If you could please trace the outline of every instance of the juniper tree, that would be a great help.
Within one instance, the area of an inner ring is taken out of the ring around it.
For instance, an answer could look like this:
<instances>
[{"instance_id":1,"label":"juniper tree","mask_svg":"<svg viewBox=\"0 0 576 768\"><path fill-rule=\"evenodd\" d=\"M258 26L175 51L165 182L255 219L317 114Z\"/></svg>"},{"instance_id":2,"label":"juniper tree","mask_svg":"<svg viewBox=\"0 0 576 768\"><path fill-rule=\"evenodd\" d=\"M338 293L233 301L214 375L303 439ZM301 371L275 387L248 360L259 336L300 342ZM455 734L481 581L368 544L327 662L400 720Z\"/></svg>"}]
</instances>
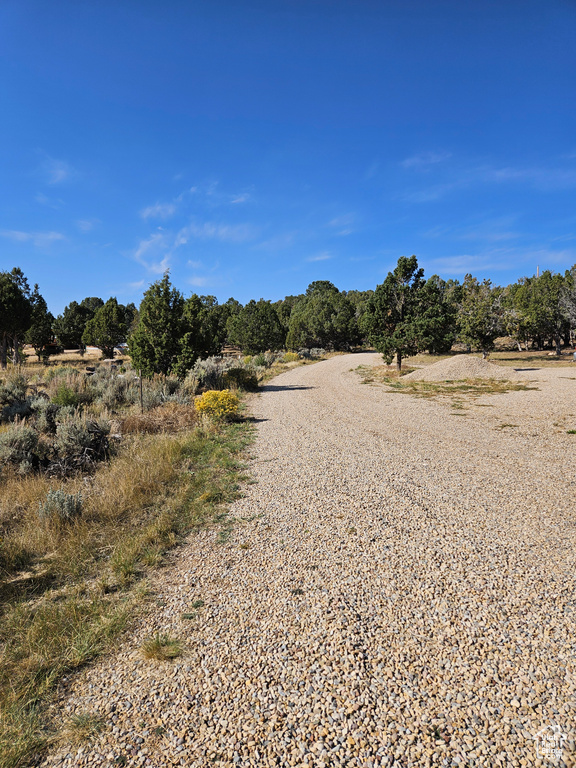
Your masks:
<instances>
[{"instance_id":1,"label":"juniper tree","mask_svg":"<svg viewBox=\"0 0 576 768\"><path fill-rule=\"evenodd\" d=\"M93 318L87 322L82 338L83 344L97 346L102 352L102 358L114 358L114 348L120 343L125 341L127 332L126 321L126 308L118 303L116 298L110 298L95 314Z\"/></svg>"},{"instance_id":2,"label":"juniper tree","mask_svg":"<svg viewBox=\"0 0 576 768\"><path fill-rule=\"evenodd\" d=\"M400 257L396 267L376 289L373 296L368 300L362 320L362 329L371 343L389 365L396 356L398 370L401 370L403 357L414 355L423 350L428 349L443 330L445 315L439 291L433 282L425 283L423 269L419 268L416 256Z\"/></svg>"},{"instance_id":3,"label":"juniper tree","mask_svg":"<svg viewBox=\"0 0 576 768\"><path fill-rule=\"evenodd\" d=\"M129 352L134 368L142 370L144 375L150 376L156 373L168 374L176 364L182 348L181 342L183 326L182 318L184 306L184 296L171 285L168 271L162 278L151 285L144 294L138 313L138 324L128 340Z\"/></svg>"}]
</instances>

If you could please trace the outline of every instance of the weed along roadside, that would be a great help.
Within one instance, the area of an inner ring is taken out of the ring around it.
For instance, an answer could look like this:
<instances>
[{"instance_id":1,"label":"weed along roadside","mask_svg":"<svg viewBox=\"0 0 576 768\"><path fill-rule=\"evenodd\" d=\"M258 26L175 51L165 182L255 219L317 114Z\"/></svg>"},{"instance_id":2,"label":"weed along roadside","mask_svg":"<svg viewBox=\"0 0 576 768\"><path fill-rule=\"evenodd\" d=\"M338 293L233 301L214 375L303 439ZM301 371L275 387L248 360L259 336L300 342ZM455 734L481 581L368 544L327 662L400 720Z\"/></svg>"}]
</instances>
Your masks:
<instances>
[{"instance_id":1,"label":"weed along roadside","mask_svg":"<svg viewBox=\"0 0 576 768\"><path fill-rule=\"evenodd\" d=\"M379 362L373 353L331 358L319 365L294 368L268 386L249 404L259 428L250 463L251 478L228 512L233 529L201 530L155 578L155 608L136 622L108 656L72 678L59 703L69 722L67 733L42 764L45 768L135 766L321 768L415 766L534 766L554 735L566 765L572 765L574 709L574 508L571 491L557 482L558 470L568 477L574 436L567 435L576 385L566 369L529 372L537 387L488 389L472 401L466 418L448 418L452 405L444 396L418 397L364 384L353 369Z\"/></svg>"},{"instance_id":2,"label":"weed along roadside","mask_svg":"<svg viewBox=\"0 0 576 768\"><path fill-rule=\"evenodd\" d=\"M260 384L289 369L323 359L324 350L313 350L306 356L269 353L252 358L212 358L198 361L183 380L161 375L142 380L125 360L114 366L94 365L85 370L73 365L13 369L0 378L0 746L0 768L19 768L38 760L47 749L65 741L78 745L103 729L102 717L84 712L64 719L59 700L61 690L85 663L118 650L121 634L158 609L154 594L155 570L167 564L167 554L190 536L213 529L220 544L228 542L236 522L228 513L229 504L240 495L240 485L248 480L244 472L245 451L254 439L255 426L245 415L244 393L258 390ZM179 657L186 639L169 636L161 629L142 642L141 657L160 661ZM196 618L204 601L195 599L188 620Z\"/></svg>"},{"instance_id":3,"label":"weed along roadside","mask_svg":"<svg viewBox=\"0 0 576 768\"><path fill-rule=\"evenodd\" d=\"M245 451L253 436L253 425L237 413L240 399L234 394L224 414L197 415L193 401L159 378L143 389L149 407L142 415L135 406L126 410L120 396L114 409L104 409L96 396L80 413L78 400L83 391L87 399L93 383L87 384L74 370L61 375L53 397L36 404L25 380L6 379L1 385L4 404L12 391L11 409L29 412L28 425L16 421L3 428L0 450L2 481L0 492L0 768L16 768L27 764L59 737L63 713L51 708L59 683L85 663L114 650L123 630L139 615L153 609L152 577L155 569L162 566L169 551L194 533L207 528L230 529L226 506L239 495ZM95 410L111 427L103 430L110 447L102 457L91 454L87 436ZM111 400L111 389L126 386L109 372L102 388ZM65 724L68 731L97 729L98 724L83 720ZM174 654L179 641L164 648L162 636L149 653ZM67 452L61 449L62 423L67 424ZM164 396L154 405L154 387L165 386ZM86 461L75 469L76 454L82 455ZM77 454L69 444L75 439L81 447ZM58 406L58 397L77 401ZM49 418L53 418L55 429L50 433Z\"/></svg>"}]
</instances>

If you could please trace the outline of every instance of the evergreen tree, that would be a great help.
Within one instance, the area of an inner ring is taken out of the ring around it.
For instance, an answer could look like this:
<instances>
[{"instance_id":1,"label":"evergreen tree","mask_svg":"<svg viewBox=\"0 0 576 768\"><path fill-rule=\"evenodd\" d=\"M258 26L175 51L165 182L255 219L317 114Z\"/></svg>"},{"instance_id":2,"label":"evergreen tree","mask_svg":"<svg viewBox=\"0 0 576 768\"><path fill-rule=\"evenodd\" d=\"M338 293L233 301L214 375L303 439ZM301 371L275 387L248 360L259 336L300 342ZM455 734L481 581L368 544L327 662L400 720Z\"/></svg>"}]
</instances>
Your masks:
<instances>
[{"instance_id":1,"label":"evergreen tree","mask_svg":"<svg viewBox=\"0 0 576 768\"><path fill-rule=\"evenodd\" d=\"M458 310L458 303L461 297L461 287L458 282L453 280L445 281L436 275L429 278L424 287L422 299L422 317L429 323L421 344L432 354L445 354L449 353L457 335L457 329L456 325Z\"/></svg>"},{"instance_id":2,"label":"evergreen tree","mask_svg":"<svg viewBox=\"0 0 576 768\"><path fill-rule=\"evenodd\" d=\"M495 339L503 333L502 291L499 287L493 287L490 280L479 281L467 273L463 284L458 316L458 334L461 341L471 346L481 349L485 358L494 347Z\"/></svg>"},{"instance_id":3,"label":"evergreen tree","mask_svg":"<svg viewBox=\"0 0 576 768\"><path fill-rule=\"evenodd\" d=\"M32 307L30 325L26 333L25 339L34 349L39 361L43 361L46 364L50 355L57 353L57 347L53 342L53 334L52 325L54 321L53 315L48 311L46 302L39 292L38 284L36 284L30 298Z\"/></svg>"},{"instance_id":4,"label":"evergreen tree","mask_svg":"<svg viewBox=\"0 0 576 768\"><path fill-rule=\"evenodd\" d=\"M284 334L277 314L270 301L261 299L257 302L253 299L241 309L237 315L232 315L228 321L229 338L233 344L237 344L245 354L257 354L269 350L275 350L283 348Z\"/></svg>"},{"instance_id":5,"label":"evergreen tree","mask_svg":"<svg viewBox=\"0 0 576 768\"><path fill-rule=\"evenodd\" d=\"M397 265L393 272L389 272L384 282L376 288L374 294L368 301L362 323L363 330L371 344L381 353L386 363L390 364L396 355L398 370L401 370L402 359L429 348L442 332L444 315L439 296L439 291L433 282L425 283L423 269L419 268L416 256L399 258Z\"/></svg>"},{"instance_id":6,"label":"evergreen tree","mask_svg":"<svg viewBox=\"0 0 576 768\"><path fill-rule=\"evenodd\" d=\"M199 296L195 294L185 300L182 317L182 331L181 348L173 372L183 378L197 360L219 354L225 341L227 331L224 321L227 313L213 296Z\"/></svg>"},{"instance_id":7,"label":"evergreen tree","mask_svg":"<svg viewBox=\"0 0 576 768\"><path fill-rule=\"evenodd\" d=\"M152 284L145 293L138 312L138 324L128 340L129 350L133 365L137 369L141 369L144 375L150 376L156 373L168 374L177 363L182 347L184 298L180 292L171 286L168 271L162 279Z\"/></svg>"},{"instance_id":8,"label":"evergreen tree","mask_svg":"<svg viewBox=\"0 0 576 768\"><path fill-rule=\"evenodd\" d=\"M317 281L309 285L305 295L295 304L290 316L288 334L285 342L290 349L317 347L332 349L347 349L358 342L359 336L354 304L329 281Z\"/></svg>"},{"instance_id":9,"label":"evergreen tree","mask_svg":"<svg viewBox=\"0 0 576 768\"><path fill-rule=\"evenodd\" d=\"M32 312L32 306L29 285L21 269L17 267L10 272L0 272L0 367L4 370L7 366L7 359L8 349L12 347L13 357L13 365L19 362L20 345L30 324Z\"/></svg>"},{"instance_id":10,"label":"evergreen tree","mask_svg":"<svg viewBox=\"0 0 576 768\"><path fill-rule=\"evenodd\" d=\"M87 323L93 318L95 314L104 304L103 300L98 297L86 297L80 303L73 301L65 307L63 314L58 316L54 321L53 326L54 333L60 344L66 349L70 349L77 348L83 355L85 350L85 345L82 339Z\"/></svg>"},{"instance_id":11,"label":"evergreen tree","mask_svg":"<svg viewBox=\"0 0 576 768\"><path fill-rule=\"evenodd\" d=\"M112 359L114 355L114 348L120 343L126 340L127 329L126 324L126 308L118 303L116 298L110 298L104 305L97 310L94 316L86 325L82 338L84 344L98 347L102 352L102 357Z\"/></svg>"},{"instance_id":12,"label":"evergreen tree","mask_svg":"<svg viewBox=\"0 0 576 768\"><path fill-rule=\"evenodd\" d=\"M555 345L557 354L561 354L562 336L567 335L569 331L569 319L563 298L566 294L567 278L546 270L539 277L523 278L512 289L513 306L518 318L518 325L522 332L533 340L540 350L546 341L550 341Z\"/></svg>"}]
</instances>

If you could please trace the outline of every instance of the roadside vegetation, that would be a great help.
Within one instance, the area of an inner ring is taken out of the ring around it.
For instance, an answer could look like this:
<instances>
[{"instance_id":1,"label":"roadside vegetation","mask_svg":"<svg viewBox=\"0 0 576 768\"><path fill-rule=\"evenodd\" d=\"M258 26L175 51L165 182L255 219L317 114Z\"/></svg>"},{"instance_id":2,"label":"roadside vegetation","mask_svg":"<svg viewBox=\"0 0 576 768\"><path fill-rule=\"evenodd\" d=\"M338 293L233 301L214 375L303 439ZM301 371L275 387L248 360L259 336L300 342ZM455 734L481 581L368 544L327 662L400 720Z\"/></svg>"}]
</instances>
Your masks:
<instances>
[{"instance_id":1,"label":"roadside vegetation","mask_svg":"<svg viewBox=\"0 0 576 768\"><path fill-rule=\"evenodd\" d=\"M456 348L492 352L500 336L525 355L524 364L545 364L574 341L576 322L576 266L562 275L547 272L503 288L467 275L462 283L434 275L426 280L415 256L401 258L382 284L366 291L342 291L329 281L314 281L304 293L272 302L261 298L243 305L233 298L220 305L214 296L183 295L165 275L146 289L139 307L93 296L69 303L58 317L52 316L37 284L31 287L21 268L0 272L0 650L0 768L17 768L51 739L44 716L61 676L110 648L133 614L145 605L145 576L162 564L166 552L192 532L208 525L220 526L220 542L228 539L231 523L226 517L226 506L236 496L242 476L242 454L251 437L251 422L242 418L242 392L250 392L284 370L358 348L374 347L388 364L396 360L396 372L381 367L361 372L367 382L378 382L392 392L428 397L462 398L529 388L525 383L500 381L424 382L403 380L402 364L426 353L438 360ZM177 638L155 637L146 652L153 658L177 653ZM508 352L502 363L517 366L516 354ZM79 733L98 724L78 722Z\"/></svg>"},{"instance_id":2,"label":"roadside vegetation","mask_svg":"<svg viewBox=\"0 0 576 768\"><path fill-rule=\"evenodd\" d=\"M163 563L166 552L196 530L206 526L229 526L225 508L237 496L243 475L243 452L251 439L252 425L238 414L239 401L221 418L209 418L196 412L191 384L157 376L143 384L144 413L139 408L139 383L126 367L124 374L101 367L90 377L74 369L48 368L32 383L19 371L10 372L1 383L0 466L0 767L13 768L24 764L54 737L46 724L46 712L60 678L110 648L135 613L146 608L146 577ZM97 434L98 448L89 440Z\"/></svg>"},{"instance_id":3,"label":"roadside vegetation","mask_svg":"<svg viewBox=\"0 0 576 768\"><path fill-rule=\"evenodd\" d=\"M325 358L323 349L303 349L300 354L292 352L261 353L242 357L213 357L197 360L184 378L156 374L140 380L126 356L112 364L74 355L61 356L66 364L42 366L39 362L7 369L0 381L0 768L23 766L56 737L45 717L61 677L112 648L120 633L147 604L147 577L164 562L166 553L189 535L209 525L219 528L219 541L226 542L232 525L226 508L237 496L243 478L243 456L254 432L249 418L244 417L243 393L257 390L260 384L290 368ZM149 658L173 658L179 648L177 639L155 637L141 651ZM91 723L77 723L78 734L95 726Z\"/></svg>"},{"instance_id":4,"label":"roadside vegetation","mask_svg":"<svg viewBox=\"0 0 576 768\"><path fill-rule=\"evenodd\" d=\"M500 394L512 391L521 391L537 389L527 383L503 379L476 379L433 381L422 381L406 379L406 375L417 369L409 367L399 371L383 366L360 366L355 370L361 377L362 383L382 385L387 391L429 399L449 399L456 402L464 398L475 399L487 394Z\"/></svg>"},{"instance_id":5,"label":"roadside vegetation","mask_svg":"<svg viewBox=\"0 0 576 768\"><path fill-rule=\"evenodd\" d=\"M172 284L168 273L147 288L138 308L133 304L122 305L114 298L87 297L79 301L71 301L57 318L51 314L37 284L32 288L20 267L0 274L0 369L24 362L24 345L32 347L38 360L44 363L73 347L85 355L89 345L99 350L104 359L113 359L118 351L129 355L134 369L149 377L159 374L184 380L197 361L220 356L226 349L254 357L287 350L293 354L319 347L329 352L348 351L369 346L380 352L388 365L395 359L399 371L403 360L423 352L438 355L448 354L458 345L487 354L494 350L498 339L506 338L508 346L523 351L550 349L560 358L563 348L574 345L576 325L576 265L562 275L548 270L535 277L524 277L507 286L497 286L468 274L462 282L433 275L426 279L416 257L401 257L382 283L373 289L343 291L327 280L313 281L302 294L286 296L275 302L254 299L243 305L232 297L221 305L214 296L184 295Z\"/></svg>"}]
</instances>

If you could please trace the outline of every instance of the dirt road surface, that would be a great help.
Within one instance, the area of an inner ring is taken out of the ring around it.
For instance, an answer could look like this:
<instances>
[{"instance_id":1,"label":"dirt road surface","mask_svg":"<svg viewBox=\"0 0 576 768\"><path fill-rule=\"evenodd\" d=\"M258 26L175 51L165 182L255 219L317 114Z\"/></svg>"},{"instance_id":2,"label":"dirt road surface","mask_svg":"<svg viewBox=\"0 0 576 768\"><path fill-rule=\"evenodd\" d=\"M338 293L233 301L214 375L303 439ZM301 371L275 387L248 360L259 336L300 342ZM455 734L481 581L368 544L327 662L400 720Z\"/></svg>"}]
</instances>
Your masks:
<instances>
[{"instance_id":1,"label":"dirt road surface","mask_svg":"<svg viewBox=\"0 0 576 768\"><path fill-rule=\"evenodd\" d=\"M229 541L219 544L216 530L195 535L154 579L160 607L135 627L117 651L71 681L61 704L63 715L90 713L105 716L105 728L95 740L80 747L65 746L47 757L46 766L314 766L572 766L576 725L576 503L575 437L566 431L576 427L576 380L570 367L525 372L539 389L486 396L454 409L450 401L424 400L363 383L354 368L379 361L373 354L339 356L314 365L295 368L272 381L250 404L259 430L249 470L256 481L230 511L236 521ZM137 649L155 631L184 639L185 654L173 662L145 662ZM552 744L561 750L555 764L542 751ZM196 619L183 619L195 601L203 601Z\"/></svg>"}]
</instances>

